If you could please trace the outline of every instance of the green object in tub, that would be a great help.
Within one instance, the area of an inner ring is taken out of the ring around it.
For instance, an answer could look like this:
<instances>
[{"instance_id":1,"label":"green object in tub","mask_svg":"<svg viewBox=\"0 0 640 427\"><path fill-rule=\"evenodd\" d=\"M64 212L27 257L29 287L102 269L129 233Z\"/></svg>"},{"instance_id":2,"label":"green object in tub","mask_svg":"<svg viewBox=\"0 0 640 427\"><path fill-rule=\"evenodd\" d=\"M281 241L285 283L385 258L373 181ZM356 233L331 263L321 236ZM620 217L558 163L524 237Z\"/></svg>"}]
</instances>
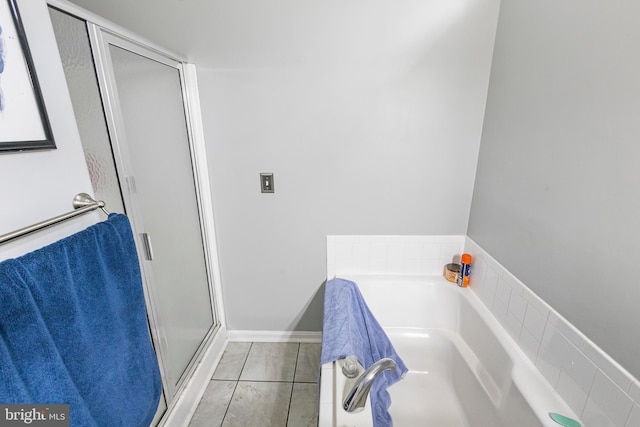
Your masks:
<instances>
[{"instance_id":1,"label":"green object in tub","mask_svg":"<svg viewBox=\"0 0 640 427\"><path fill-rule=\"evenodd\" d=\"M575 420L559 414L551 412L549 415L553 421L565 427L581 427L581 424Z\"/></svg>"}]
</instances>

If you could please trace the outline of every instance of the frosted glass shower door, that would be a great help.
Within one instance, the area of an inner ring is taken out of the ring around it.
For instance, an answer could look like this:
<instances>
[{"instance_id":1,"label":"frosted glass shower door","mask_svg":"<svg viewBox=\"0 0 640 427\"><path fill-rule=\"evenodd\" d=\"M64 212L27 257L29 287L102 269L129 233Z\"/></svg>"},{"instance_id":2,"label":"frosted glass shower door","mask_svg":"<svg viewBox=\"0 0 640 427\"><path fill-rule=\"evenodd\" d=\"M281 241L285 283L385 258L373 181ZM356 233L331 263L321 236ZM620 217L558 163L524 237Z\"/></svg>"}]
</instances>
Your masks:
<instances>
[{"instance_id":1,"label":"frosted glass shower door","mask_svg":"<svg viewBox=\"0 0 640 427\"><path fill-rule=\"evenodd\" d=\"M136 232L146 250L143 265L153 287L156 300L154 310L161 329L164 369L173 393L178 390L216 324L209 283L206 246L203 237L197 188L191 151L189 128L183 95L180 63L109 34L101 34L103 60L114 123L112 127L123 162L128 190L124 192L135 217Z\"/></svg>"}]
</instances>

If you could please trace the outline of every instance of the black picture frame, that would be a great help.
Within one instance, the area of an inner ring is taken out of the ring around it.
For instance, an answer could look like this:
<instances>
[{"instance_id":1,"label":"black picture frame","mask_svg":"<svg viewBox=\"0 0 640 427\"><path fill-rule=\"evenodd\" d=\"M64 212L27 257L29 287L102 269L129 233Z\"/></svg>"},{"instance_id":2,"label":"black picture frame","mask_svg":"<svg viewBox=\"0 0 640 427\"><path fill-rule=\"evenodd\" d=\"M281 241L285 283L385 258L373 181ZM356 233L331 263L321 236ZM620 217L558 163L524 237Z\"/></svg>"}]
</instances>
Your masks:
<instances>
[{"instance_id":1,"label":"black picture frame","mask_svg":"<svg viewBox=\"0 0 640 427\"><path fill-rule=\"evenodd\" d=\"M56 147L42 94L16 0L0 0L0 152L31 150L55 149Z\"/></svg>"}]
</instances>

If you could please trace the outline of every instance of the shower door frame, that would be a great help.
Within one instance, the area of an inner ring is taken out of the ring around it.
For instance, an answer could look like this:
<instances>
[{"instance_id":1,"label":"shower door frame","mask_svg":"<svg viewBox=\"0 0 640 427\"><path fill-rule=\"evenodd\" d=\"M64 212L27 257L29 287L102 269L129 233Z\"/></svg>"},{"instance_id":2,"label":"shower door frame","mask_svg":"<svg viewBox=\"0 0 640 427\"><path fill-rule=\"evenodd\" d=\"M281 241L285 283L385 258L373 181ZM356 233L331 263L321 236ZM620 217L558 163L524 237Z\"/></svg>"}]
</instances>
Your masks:
<instances>
[{"instance_id":1,"label":"shower door frame","mask_svg":"<svg viewBox=\"0 0 640 427\"><path fill-rule=\"evenodd\" d=\"M213 323L179 380L177 387L168 379L166 362L166 337L158 319L158 302L154 294L152 273L141 264L145 288L145 297L152 336L162 374L163 392L167 407L159 424L165 424L168 414L172 420L176 415L190 412L188 408L174 409L199 364L207 357L207 364L211 364L211 356L206 352L210 349L220 350L220 339L226 340L226 330L222 322L225 317L222 301L221 278L215 234L212 200L195 66L181 57L67 1L63 0L46 0L49 5L86 22L104 109L105 117L117 169L121 175L122 196L134 229L142 222L141 214L132 199L131 189L135 184L125 171L131 170L126 150L126 141L120 108L112 86L108 91L109 78L105 74L106 58L103 49L109 49L103 38L117 39L117 45L135 53L138 49L142 55L177 69L180 77L190 153L203 246ZM136 245L141 260L146 259L141 245ZM118 138L125 141L120 145Z\"/></svg>"},{"instance_id":2,"label":"shower door frame","mask_svg":"<svg viewBox=\"0 0 640 427\"><path fill-rule=\"evenodd\" d=\"M134 196L135 182L129 172L133 169L127 149L128 143L109 51L109 45L113 45L175 69L179 72L189 145L203 245L212 314L212 325L179 379L176 386L171 382L167 362L168 341L158 311L158 304L153 292L154 283L152 267L147 267L142 263L143 271L149 291L148 304L151 324L156 333L156 348L159 355L160 368L163 372L163 384L165 388L165 398L169 407L185 386L206 349L221 325L216 304L217 299L212 284L215 280L213 257L211 253L213 224L207 226L207 219L213 219L212 208L208 213L202 196L211 192L203 192L203 183L208 183L205 166L196 160L206 158L203 154L199 156L194 139L193 112L193 101L188 94L196 92L193 79L195 75L185 76L185 65L180 59L89 21L86 21L107 122L117 169L121 171L126 185L122 192L125 205L131 212L133 227L138 232L144 230L142 216L137 207ZM139 256L142 261L147 256L139 244ZM201 145L200 152L204 151Z\"/></svg>"}]
</instances>

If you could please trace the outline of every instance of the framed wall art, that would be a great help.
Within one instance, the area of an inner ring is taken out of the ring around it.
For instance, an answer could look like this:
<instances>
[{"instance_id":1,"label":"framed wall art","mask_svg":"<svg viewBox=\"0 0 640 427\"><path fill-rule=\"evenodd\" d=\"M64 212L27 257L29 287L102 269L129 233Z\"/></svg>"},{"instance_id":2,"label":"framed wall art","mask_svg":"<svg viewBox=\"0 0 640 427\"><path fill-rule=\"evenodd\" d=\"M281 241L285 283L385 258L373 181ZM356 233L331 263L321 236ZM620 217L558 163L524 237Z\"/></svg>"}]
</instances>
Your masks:
<instances>
[{"instance_id":1,"label":"framed wall art","mask_svg":"<svg viewBox=\"0 0 640 427\"><path fill-rule=\"evenodd\" d=\"M35 70L17 5L16 0L0 0L0 152L56 148Z\"/></svg>"}]
</instances>

